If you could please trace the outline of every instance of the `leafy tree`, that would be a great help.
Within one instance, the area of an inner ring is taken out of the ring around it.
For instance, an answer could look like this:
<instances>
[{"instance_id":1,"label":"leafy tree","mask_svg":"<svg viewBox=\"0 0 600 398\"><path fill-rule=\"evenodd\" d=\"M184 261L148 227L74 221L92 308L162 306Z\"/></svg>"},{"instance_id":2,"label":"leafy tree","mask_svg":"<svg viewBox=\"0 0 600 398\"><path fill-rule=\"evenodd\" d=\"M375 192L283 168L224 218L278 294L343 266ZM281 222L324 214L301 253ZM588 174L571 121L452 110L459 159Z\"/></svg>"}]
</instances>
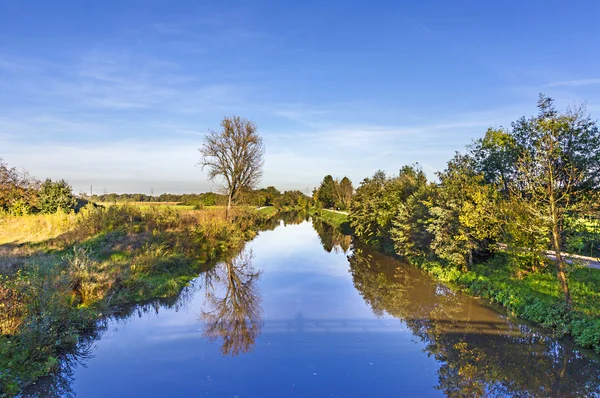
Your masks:
<instances>
[{"instance_id":1,"label":"leafy tree","mask_svg":"<svg viewBox=\"0 0 600 398\"><path fill-rule=\"evenodd\" d=\"M319 187L315 193L315 200L321 204L323 208L333 208L336 203L336 183L331 175L324 176L324 178Z\"/></svg>"},{"instance_id":2,"label":"leafy tree","mask_svg":"<svg viewBox=\"0 0 600 398\"><path fill-rule=\"evenodd\" d=\"M526 212L529 219L549 236L556 260L557 275L564 297L565 303L570 307L571 300L568 282L567 266L562 254L565 237L568 231L567 218L581 216L591 211L593 195L597 192L600 181L600 132L583 105L562 113L557 111L551 98L540 94L538 102L539 115L529 118L523 117L513 124L513 135L523 150L517 166L517 177L511 191L513 198Z\"/></svg>"},{"instance_id":3,"label":"leafy tree","mask_svg":"<svg viewBox=\"0 0 600 398\"><path fill-rule=\"evenodd\" d=\"M77 202L76 198L73 196L71 187L65 180L61 180L54 182L50 179L46 179L42 184L39 193L39 209L42 213L49 214L55 213L59 210L67 212L76 208Z\"/></svg>"},{"instance_id":4,"label":"leafy tree","mask_svg":"<svg viewBox=\"0 0 600 398\"><path fill-rule=\"evenodd\" d=\"M254 188L261 178L264 161L264 147L262 139L258 134L256 125L252 121L236 116L223 118L221 124L222 130L219 132L211 130L205 138L203 146L199 150L201 157L200 163L203 168L207 167L209 179L213 181L218 178L224 182L224 188L228 198L227 205L227 217L229 217L231 206L237 199L239 194L245 190Z\"/></svg>"},{"instance_id":5,"label":"leafy tree","mask_svg":"<svg viewBox=\"0 0 600 398\"><path fill-rule=\"evenodd\" d=\"M337 182L337 180L335 185L336 191L336 203L337 207L343 210L349 210L354 189L351 180L344 176L341 181Z\"/></svg>"},{"instance_id":6,"label":"leafy tree","mask_svg":"<svg viewBox=\"0 0 600 398\"><path fill-rule=\"evenodd\" d=\"M394 227L391 231L392 240L394 241L396 253L402 257L427 256L431 250L432 233L427 229L432 217L430 209L431 209L435 200L436 190L434 185L425 184L408 197L406 201L400 204L397 214L393 222Z\"/></svg>"},{"instance_id":7,"label":"leafy tree","mask_svg":"<svg viewBox=\"0 0 600 398\"><path fill-rule=\"evenodd\" d=\"M475 141L469 148L471 156L474 158L476 171L483 174L485 182L489 184L496 184L504 194L508 194L510 183L515 180L516 172L516 164L520 154L520 149L515 139L510 132L502 129L493 129L489 128L484 137Z\"/></svg>"},{"instance_id":8,"label":"leafy tree","mask_svg":"<svg viewBox=\"0 0 600 398\"><path fill-rule=\"evenodd\" d=\"M282 193L273 186L269 186L269 187L261 189L262 192L264 192L265 196L264 206L270 206L274 205L275 201L281 194Z\"/></svg>"},{"instance_id":9,"label":"leafy tree","mask_svg":"<svg viewBox=\"0 0 600 398\"><path fill-rule=\"evenodd\" d=\"M500 224L497 215L498 204L497 192L493 186L485 184L483 175L476 172L473 159L468 156L458 154L449 162L446 170L438 175L440 182L436 204L431 210L432 218L428 230L434 235L430 247L439 257L467 270L474 262L473 254L486 255L492 248L491 244L496 241L500 233Z\"/></svg>"},{"instance_id":10,"label":"leafy tree","mask_svg":"<svg viewBox=\"0 0 600 398\"><path fill-rule=\"evenodd\" d=\"M365 178L357 189L351 207L349 218L350 224L354 231L355 235L367 243L374 246L379 247L378 243L380 238L385 232L381 227L380 217L378 217L379 209L383 200L383 192L387 182L387 178L384 172L379 170L370 178Z\"/></svg>"},{"instance_id":11,"label":"leafy tree","mask_svg":"<svg viewBox=\"0 0 600 398\"><path fill-rule=\"evenodd\" d=\"M350 223L355 232L356 236L375 246L379 249L388 252L394 252L394 243L391 237L391 229L399 207L415 192L426 183L426 176L418 166L405 166L400 171L399 175L394 178L387 178L384 172L378 170L372 178L365 179L358 188L353 198L349 217Z\"/></svg>"}]
</instances>

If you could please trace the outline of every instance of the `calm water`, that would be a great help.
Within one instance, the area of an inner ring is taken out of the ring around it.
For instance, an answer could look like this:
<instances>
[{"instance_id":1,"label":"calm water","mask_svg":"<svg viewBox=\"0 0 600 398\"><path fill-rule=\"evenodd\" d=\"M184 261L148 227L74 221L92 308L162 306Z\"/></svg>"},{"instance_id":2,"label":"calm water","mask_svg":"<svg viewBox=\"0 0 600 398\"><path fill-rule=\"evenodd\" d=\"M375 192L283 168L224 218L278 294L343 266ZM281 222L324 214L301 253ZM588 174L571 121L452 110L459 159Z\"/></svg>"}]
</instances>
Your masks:
<instances>
[{"instance_id":1,"label":"calm water","mask_svg":"<svg viewBox=\"0 0 600 398\"><path fill-rule=\"evenodd\" d=\"M136 308L116 319L110 319L98 339L88 349L87 356L58 382L54 380L54 390L80 397L196 397L200 396L233 397L358 397L499 396L597 396L600 388L600 365L596 356L575 350L570 343L554 339L528 326L510 320L479 302L436 283L416 269L357 245L350 250L351 240L318 223L289 219L273 230L263 232L235 259L220 264L211 272L201 276L177 298Z\"/></svg>"}]
</instances>

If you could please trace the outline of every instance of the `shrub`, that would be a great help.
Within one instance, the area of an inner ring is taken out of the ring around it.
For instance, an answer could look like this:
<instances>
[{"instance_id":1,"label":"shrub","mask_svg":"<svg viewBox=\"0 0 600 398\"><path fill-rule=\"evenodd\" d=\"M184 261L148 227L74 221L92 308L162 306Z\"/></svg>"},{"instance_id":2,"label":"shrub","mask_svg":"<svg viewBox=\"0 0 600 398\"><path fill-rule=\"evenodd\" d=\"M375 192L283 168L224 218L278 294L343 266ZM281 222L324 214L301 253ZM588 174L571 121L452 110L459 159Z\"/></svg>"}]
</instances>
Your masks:
<instances>
[{"instance_id":1,"label":"shrub","mask_svg":"<svg viewBox=\"0 0 600 398\"><path fill-rule=\"evenodd\" d=\"M77 201L73 195L70 185L64 180L54 182L50 179L46 179L42 184L39 193L39 198L38 207L41 212L47 214L52 214L60 210L67 212L71 210L74 210L77 205Z\"/></svg>"}]
</instances>

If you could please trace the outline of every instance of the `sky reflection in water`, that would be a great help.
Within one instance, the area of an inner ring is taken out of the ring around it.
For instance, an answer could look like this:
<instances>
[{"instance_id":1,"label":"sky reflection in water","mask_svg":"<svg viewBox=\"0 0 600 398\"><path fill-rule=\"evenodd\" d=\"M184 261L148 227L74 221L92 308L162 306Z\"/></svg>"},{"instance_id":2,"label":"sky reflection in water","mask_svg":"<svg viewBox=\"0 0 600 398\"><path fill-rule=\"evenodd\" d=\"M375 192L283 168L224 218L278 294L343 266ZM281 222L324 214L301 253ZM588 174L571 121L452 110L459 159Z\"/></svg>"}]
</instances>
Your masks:
<instances>
[{"instance_id":1,"label":"sky reflection in water","mask_svg":"<svg viewBox=\"0 0 600 398\"><path fill-rule=\"evenodd\" d=\"M525 326L508 322L505 318L471 298L453 292L413 268L357 245L353 251L344 252L350 245L350 240L323 224L287 219L287 225L260 234L237 259L219 264L210 274L202 275L174 306L148 306L139 309L126 319L110 321L91 358L75 370L72 390L79 397L130 396L147 397L200 396L277 397L281 396L340 397L371 396L376 397L466 395L576 396L593 394L598 391L600 370L597 360Z\"/></svg>"}]
</instances>

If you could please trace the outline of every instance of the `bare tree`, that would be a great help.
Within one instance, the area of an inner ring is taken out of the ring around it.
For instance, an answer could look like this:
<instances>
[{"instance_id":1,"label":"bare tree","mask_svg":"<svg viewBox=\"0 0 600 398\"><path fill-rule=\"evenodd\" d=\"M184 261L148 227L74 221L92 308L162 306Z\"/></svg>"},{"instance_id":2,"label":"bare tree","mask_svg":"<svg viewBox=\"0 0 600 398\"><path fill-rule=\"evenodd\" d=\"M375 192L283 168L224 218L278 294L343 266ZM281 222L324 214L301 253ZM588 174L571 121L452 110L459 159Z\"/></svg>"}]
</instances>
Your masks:
<instances>
[{"instance_id":1,"label":"bare tree","mask_svg":"<svg viewBox=\"0 0 600 398\"><path fill-rule=\"evenodd\" d=\"M205 284L207 304L207 309L202 311L201 318L204 323L204 335L210 340L222 340L221 352L225 355L236 355L250 351L262 329L261 310L260 303L261 299L257 284L260 277L260 272L255 270L252 264L252 250L244 250L241 254L234 258L219 264L213 269L205 273Z\"/></svg>"},{"instance_id":2,"label":"bare tree","mask_svg":"<svg viewBox=\"0 0 600 398\"><path fill-rule=\"evenodd\" d=\"M205 138L203 146L199 150L201 157L200 163L203 169L207 166L209 179L213 181L220 178L223 182L223 187L228 197L227 218L229 217L231 207L243 190L255 188L262 176L262 169L264 162L264 146L261 138L257 133L257 128L253 121L236 116L223 118L221 124L222 130L218 132L211 129Z\"/></svg>"}]
</instances>

